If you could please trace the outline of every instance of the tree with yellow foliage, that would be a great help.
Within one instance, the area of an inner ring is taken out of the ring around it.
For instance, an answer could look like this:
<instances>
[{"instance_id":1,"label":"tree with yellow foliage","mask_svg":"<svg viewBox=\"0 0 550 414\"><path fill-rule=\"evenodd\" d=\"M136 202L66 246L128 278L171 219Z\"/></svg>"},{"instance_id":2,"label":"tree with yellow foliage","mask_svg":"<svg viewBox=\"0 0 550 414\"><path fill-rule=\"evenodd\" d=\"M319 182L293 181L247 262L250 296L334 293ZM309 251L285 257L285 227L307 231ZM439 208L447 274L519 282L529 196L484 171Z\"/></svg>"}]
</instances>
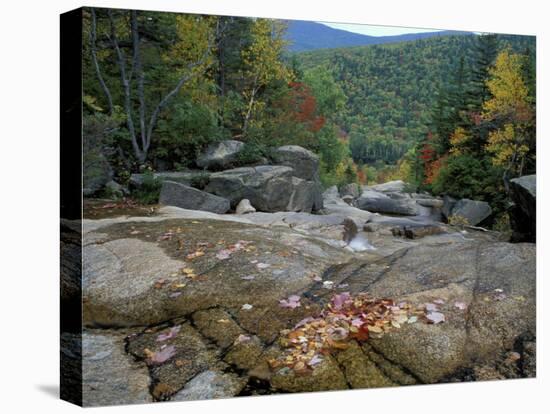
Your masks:
<instances>
[{"instance_id":1,"label":"tree with yellow foliage","mask_svg":"<svg viewBox=\"0 0 550 414\"><path fill-rule=\"evenodd\" d=\"M254 21L251 30L252 43L242 51L243 69L241 74L246 84L242 94L246 104L243 110L243 118L242 135L246 136L249 125L255 114L263 109L266 104L259 99L260 92L272 82L281 81L287 83L293 79L290 71L282 61L281 55L287 42L283 38L285 27L280 21L259 18Z\"/></svg>"},{"instance_id":2,"label":"tree with yellow foliage","mask_svg":"<svg viewBox=\"0 0 550 414\"><path fill-rule=\"evenodd\" d=\"M498 54L494 67L490 71L490 78L486 83L492 97L483 103L483 120L494 123L497 128L489 133L489 138L486 148L492 155L492 164L504 167L504 181L506 186L510 174L518 175L522 174L526 159L529 155L531 141L535 139L529 132L529 128L532 124L534 112L529 99L529 91L522 75L522 57L505 50Z\"/></svg>"},{"instance_id":3,"label":"tree with yellow foliage","mask_svg":"<svg viewBox=\"0 0 550 414\"><path fill-rule=\"evenodd\" d=\"M465 149L471 140L471 136L465 128L459 126L454 130L449 139L450 147L450 153L455 155L459 155L464 153L464 149Z\"/></svg>"}]
</instances>

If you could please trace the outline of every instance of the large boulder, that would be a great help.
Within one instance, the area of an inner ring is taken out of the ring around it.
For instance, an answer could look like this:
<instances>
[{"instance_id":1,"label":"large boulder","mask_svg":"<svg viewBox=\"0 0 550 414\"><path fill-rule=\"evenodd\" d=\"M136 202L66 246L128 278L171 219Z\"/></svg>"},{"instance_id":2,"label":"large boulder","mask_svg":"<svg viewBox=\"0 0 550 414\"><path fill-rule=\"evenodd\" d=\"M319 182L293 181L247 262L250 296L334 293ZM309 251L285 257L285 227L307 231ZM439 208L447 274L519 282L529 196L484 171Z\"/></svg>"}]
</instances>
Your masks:
<instances>
[{"instance_id":1,"label":"large boulder","mask_svg":"<svg viewBox=\"0 0 550 414\"><path fill-rule=\"evenodd\" d=\"M490 216L492 212L490 205L487 202L467 199L461 199L453 206L449 220L458 220L458 222L466 221L466 224L473 225L477 225Z\"/></svg>"},{"instance_id":2,"label":"large boulder","mask_svg":"<svg viewBox=\"0 0 550 414\"><path fill-rule=\"evenodd\" d=\"M205 185L208 182L209 172L200 170L191 170L187 171L166 171L153 173L152 176L155 180L162 181L171 181L195 187L202 187L201 182ZM132 188L138 188L142 186L146 177L145 174L135 173L136 174L131 174L129 183Z\"/></svg>"},{"instance_id":3,"label":"large boulder","mask_svg":"<svg viewBox=\"0 0 550 414\"><path fill-rule=\"evenodd\" d=\"M230 208L230 203L227 199L187 186L183 184L171 181L163 181L159 201L161 204L174 206L186 209L206 211L221 214L227 212Z\"/></svg>"},{"instance_id":4,"label":"large boulder","mask_svg":"<svg viewBox=\"0 0 550 414\"><path fill-rule=\"evenodd\" d=\"M513 241L521 241L536 242L536 175L529 175L513 179L510 182L511 195L514 205L510 212L511 225L514 232L513 237Z\"/></svg>"},{"instance_id":5,"label":"large boulder","mask_svg":"<svg viewBox=\"0 0 550 414\"><path fill-rule=\"evenodd\" d=\"M356 206L361 209L373 212L402 215L417 215L419 211L416 201L406 194L398 193L393 193L387 194L369 189L364 189L362 194L356 201Z\"/></svg>"},{"instance_id":6,"label":"large boulder","mask_svg":"<svg viewBox=\"0 0 550 414\"><path fill-rule=\"evenodd\" d=\"M304 180L295 176L292 168L285 166L259 166L257 167L244 167L215 173L210 176L210 181L205 190L210 193L229 199L234 208L241 199L246 198L259 211L269 212L282 211L295 211L310 212L319 206L320 188L317 182Z\"/></svg>"},{"instance_id":7,"label":"large boulder","mask_svg":"<svg viewBox=\"0 0 550 414\"><path fill-rule=\"evenodd\" d=\"M394 180L396 181L391 181L381 184L371 186L367 187L372 190L386 193L393 192L404 192L406 187L406 184L401 180Z\"/></svg>"},{"instance_id":8,"label":"large boulder","mask_svg":"<svg viewBox=\"0 0 550 414\"><path fill-rule=\"evenodd\" d=\"M235 165L238 160L238 155L245 145L243 142L234 140L226 140L220 142L214 143L208 146L206 150L197 158L196 163L199 167L211 170L221 170Z\"/></svg>"},{"instance_id":9,"label":"large boulder","mask_svg":"<svg viewBox=\"0 0 550 414\"><path fill-rule=\"evenodd\" d=\"M302 147L295 145L289 145L285 146L281 146L274 150L272 157L276 164L282 165L290 167L294 170L294 176L309 181L313 181L318 180L319 157L312 152Z\"/></svg>"}]
</instances>

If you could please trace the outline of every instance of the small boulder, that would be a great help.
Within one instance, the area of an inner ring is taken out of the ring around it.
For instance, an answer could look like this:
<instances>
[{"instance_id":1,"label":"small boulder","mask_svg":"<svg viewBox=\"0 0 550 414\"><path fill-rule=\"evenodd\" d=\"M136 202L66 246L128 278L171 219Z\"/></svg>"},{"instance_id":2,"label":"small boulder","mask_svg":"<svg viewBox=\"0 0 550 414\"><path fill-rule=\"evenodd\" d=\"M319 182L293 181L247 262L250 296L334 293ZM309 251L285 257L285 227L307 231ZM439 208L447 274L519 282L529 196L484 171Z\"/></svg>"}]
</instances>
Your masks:
<instances>
[{"instance_id":1,"label":"small boulder","mask_svg":"<svg viewBox=\"0 0 550 414\"><path fill-rule=\"evenodd\" d=\"M312 152L302 147L295 145L288 145L286 146L282 146L276 149L273 154L273 158L276 164L278 164L290 167L294 170L294 176L309 181L314 181L318 180L319 157Z\"/></svg>"},{"instance_id":2,"label":"small boulder","mask_svg":"<svg viewBox=\"0 0 550 414\"><path fill-rule=\"evenodd\" d=\"M369 189L365 189L361 195L356 201L356 205L358 208L372 212L403 215L418 215L418 208L415 200L409 197L396 197L396 193L392 193L393 197L391 197L387 194Z\"/></svg>"},{"instance_id":3,"label":"small boulder","mask_svg":"<svg viewBox=\"0 0 550 414\"><path fill-rule=\"evenodd\" d=\"M159 201L161 204L174 206L186 209L206 211L221 214L227 212L230 208L230 202L226 199L185 185L180 183L169 181L163 181Z\"/></svg>"},{"instance_id":4,"label":"small boulder","mask_svg":"<svg viewBox=\"0 0 550 414\"><path fill-rule=\"evenodd\" d=\"M242 199L239 203L236 208L236 214L240 215L257 212L255 211L257 210L253 207L248 199Z\"/></svg>"},{"instance_id":5,"label":"small boulder","mask_svg":"<svg viewBox=\"0 0 550 414\"><path fill-rule=\"evenodd\" d=\"M199 167L212 170L221 170L233 166L238 160L238 155L245 145L243 142L234 140L227 140L209 145L206 150L197 159L196 163Z\"/></svg>"},{"instance_id":6,"label":"small boulder","mask_svg":"<svg viewBox=\"0 0 550 414\"><path fill-rule=\"evenodd\" d=\"M474 226L477 225L490 216L492 212L492 210L490 206L487 202L467 199L460 199L455 205L452 210L451 218L462 218L467 221L467 223Z\"/></svg>"},{"instance_id":7,"label":"small boulder","mask_svg":"<svg viewBox=\"0 0 550 414\"><path fill-rule=\"evenodd\" d=\"M378 184L373 186L370 186L369 189L371 189L375 191L386 193L393 192L404 192L405 190L406 184L401 180L396 180L394 181L390 181L382 184Z\"/></svg>"},{"instance_id":8,"label":"small boulder","mask_svg":"<svg viewBox=\"0 0 550 414\"><path fill-rule=\"evenodd\" d=\"M536 238L536 175L530 175L512 179L510 182L511 195L514 205L510 212L511 225L514 232L512 237L514 241L535 242Z\"/></svg>"}]
</instances>

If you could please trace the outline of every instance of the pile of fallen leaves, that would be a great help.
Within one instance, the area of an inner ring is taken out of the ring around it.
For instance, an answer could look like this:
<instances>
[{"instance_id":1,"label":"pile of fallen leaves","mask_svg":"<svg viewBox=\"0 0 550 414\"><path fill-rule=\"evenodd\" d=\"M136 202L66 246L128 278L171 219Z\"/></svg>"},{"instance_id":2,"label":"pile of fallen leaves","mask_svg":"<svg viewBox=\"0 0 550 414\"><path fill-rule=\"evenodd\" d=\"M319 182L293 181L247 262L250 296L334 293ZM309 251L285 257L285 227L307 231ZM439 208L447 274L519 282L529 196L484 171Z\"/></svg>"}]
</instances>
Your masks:
<instances>
[{"instance_id":1,"label":"pile of fallen leaves","mask_svg":"<svg viewBox=\"0 0 550 414\"><path fill-rule=\"evenodd\" d=\"M434 304L424 304L417 308L407 302L395 303L392 299L371 297L367 294L359 294L353 297L347 292L333 295L330 302L318 317L307 317L296 324L293 329L282 330L279 344L286 350L279 358L269 360L272 369L292 370L300 375L311 372L313 368L323 360L323 356L335 350L348 348L350 340L365 341L371 337L378 337L393 329L399 329L404 324L410 324L422 320L427 323L437 324L445 321L445 316L437 310ZM292 296L287 299L280 301L280 306L290 308L300 306L299 296Z\"/></svg>"}]
</instances>

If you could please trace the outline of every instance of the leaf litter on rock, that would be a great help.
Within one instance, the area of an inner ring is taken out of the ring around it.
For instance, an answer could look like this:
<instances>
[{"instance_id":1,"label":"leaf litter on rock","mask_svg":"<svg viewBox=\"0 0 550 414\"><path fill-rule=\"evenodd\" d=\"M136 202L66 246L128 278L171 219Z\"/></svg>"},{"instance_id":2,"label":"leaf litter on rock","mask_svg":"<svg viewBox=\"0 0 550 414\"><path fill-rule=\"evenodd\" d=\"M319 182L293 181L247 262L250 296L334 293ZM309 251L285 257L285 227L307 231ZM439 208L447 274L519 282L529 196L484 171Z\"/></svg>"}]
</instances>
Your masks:
<instances>
[{"instance_id":1,"label":"leaf litter on rock","mask_svg":"<svg viewBox=\"0 0 550 414\"><path fill-rule=\"evenodd\" d=\"M364 293L352 295L348 292L343 292L332 296L331 300L323 309L317 317L309 316L301 320L291 329L282 330L279 340L279 344L284 350L280 357L268 360L270 367L280 373L291 372L298 374L304 374L311 373L314 368L323 361L323 356L335 350L347 349L350 341L355 340L361 342L367 341L370 337L379 337L394 329L400 329L404 323L412 324L418 322L420 314L424 316L427 323L440 323L445 321L445 315L437 311L436 305L428 306L424 303L418 308L407 302L402 302L395 304L393 300L385 298L376 298Z\"/></svg>"},{"instance_id":2,"label":"leaf litter on rock","mask_svg":"<svg viewBox=\"0 0 550 414\"><path fill-rule=\"evenodd\" d=\"M231 245L224 249L219 250L217 254L216 253L216 258L220 260L226 260L230 258L233 253L237 252L242 250L249 251L254 247L249 245L253 242L244 240L239 240L239 241Z\"/></svg>"}]
</instances>

